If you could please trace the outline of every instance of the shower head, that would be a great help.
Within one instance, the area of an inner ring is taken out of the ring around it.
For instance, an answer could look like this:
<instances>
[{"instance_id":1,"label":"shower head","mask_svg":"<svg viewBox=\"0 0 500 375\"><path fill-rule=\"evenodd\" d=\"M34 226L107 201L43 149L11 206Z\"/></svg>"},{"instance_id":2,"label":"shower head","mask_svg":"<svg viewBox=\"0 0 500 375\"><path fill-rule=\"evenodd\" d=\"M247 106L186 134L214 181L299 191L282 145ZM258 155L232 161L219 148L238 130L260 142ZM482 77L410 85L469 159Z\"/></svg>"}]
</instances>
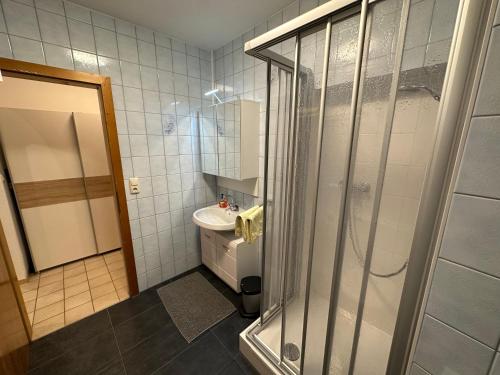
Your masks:
<instances>
[{"instance_id":1,"label":"shower head","mask_svg":"<svg viewBox=\"0 0 500 375\"><path fill-rule=\"evenodd\" d=\"M404 91L415 91L422 90L428 92L435 100L439 102L441 98L441 95L435 92L435 91L424 85L403 85L399 87L399 90Z\"/></svg>"},{"instance_id":2,"label":"shower head","mask_svg":"<svg viewBox=\"0 0 500 375\"><path fill-rule=\"evenodd\" d=\"M215 104L221 104L222 102L222 100L218 97L217 92L218 94L219 90L218 88L207 91L207 92L204 93L204 96L212 96L216 99L218 103Z\"/></svg>"}]
</instances>

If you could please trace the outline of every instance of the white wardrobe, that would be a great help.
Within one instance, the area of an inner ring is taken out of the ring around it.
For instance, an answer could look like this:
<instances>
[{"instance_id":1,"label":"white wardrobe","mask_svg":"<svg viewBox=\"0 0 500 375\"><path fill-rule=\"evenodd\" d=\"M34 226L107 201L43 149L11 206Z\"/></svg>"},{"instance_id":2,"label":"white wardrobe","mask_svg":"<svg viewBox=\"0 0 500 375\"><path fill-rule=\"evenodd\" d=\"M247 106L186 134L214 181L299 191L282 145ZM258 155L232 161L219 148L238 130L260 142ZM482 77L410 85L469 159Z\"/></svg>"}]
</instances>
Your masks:
<instances>
[{"instance_id":1,"label":"white wardrobe","mask_svg":"<svg viewBox=\"0 0 500 375\"><path fill-rule=\"evenodd\" d=\"M50 111L8 108L0 108L0 138L2 147L34 266L38 271L96 254L122 247L118 217L118 209L103 125L99 114Z\"/></svg>"}]
</instances>

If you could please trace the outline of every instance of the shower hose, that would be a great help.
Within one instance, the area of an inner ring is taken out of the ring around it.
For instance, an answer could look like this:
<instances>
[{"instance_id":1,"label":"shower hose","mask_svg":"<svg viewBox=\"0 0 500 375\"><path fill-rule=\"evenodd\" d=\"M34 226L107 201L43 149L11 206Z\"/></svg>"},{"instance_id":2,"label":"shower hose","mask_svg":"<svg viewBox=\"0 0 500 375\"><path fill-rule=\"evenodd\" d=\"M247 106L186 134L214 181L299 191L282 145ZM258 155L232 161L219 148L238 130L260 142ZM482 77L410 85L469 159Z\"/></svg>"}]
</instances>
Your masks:
<instances>
[{"instance_id":1,"label":"shower hose","mask_svg":"<svg viewBox=\"0 0 500 375\"><path fill-rule=\"evenodd\" d=\"M350 216L348 220L348 230L350 239L352 244L353 250L361 266L364 268L365 264L365 261L359 249L359 244L357 241L357 236L355 236L356 228L354 228L353 220L354 216L354 211L352 203L351 205ZM395 276L403 272L406 268L408 264L408 260L407 259L400 268L395 271L388 273L380 273L369 271L370 275L381 278L387 278Z\"/></svg>"}]
</instances>

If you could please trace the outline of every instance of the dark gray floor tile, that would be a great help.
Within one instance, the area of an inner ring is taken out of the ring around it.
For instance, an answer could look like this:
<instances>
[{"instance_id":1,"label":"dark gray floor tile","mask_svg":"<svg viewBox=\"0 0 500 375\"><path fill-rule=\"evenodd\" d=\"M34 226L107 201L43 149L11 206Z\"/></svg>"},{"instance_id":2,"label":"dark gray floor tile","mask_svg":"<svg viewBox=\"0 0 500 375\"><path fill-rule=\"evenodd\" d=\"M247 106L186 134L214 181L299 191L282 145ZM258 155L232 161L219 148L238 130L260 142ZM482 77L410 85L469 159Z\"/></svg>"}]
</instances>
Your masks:
<instances>
[{"instance_id":1,"label":"dark gray floor tile","mask_svg":"<svg viewBox=\"0 0 500 375\"><path fill-rule=\"evenodd\" d=\"M229 317L225 319L213 328L212 329L213 334L220 340L225 347L231 354L234 358L239 352L239 333L252 323L252 320L241 317L237 311Z\"/></svg>"},{"instance_id":2,"label":"dark gray floor tile","mask_svg":"<svg viewBox=\"0 0 500 375\"><path fill-rule=\"evenodd\" d=\"M117 340L120 351L124 352L132 348L145 339L158 331L162 327L171 322L171 319L167 312L162 304L158 304L147 310L114 327Z\"/></svg>"},{"instance_id":3,"label":"dark gray floor tile","mask_svg":"<svg viewBox=\"0 0 500 375\"><path fill-rule=\"evenodd\" d=\"M171 322L161 328L154 334L130 350L122 354L126 370L128 375L141 374L139 375L149 374L158 369L172 359L179 353L189 345L178 331L174 324Z\"/></svg>"},{"instance_id":4,"label":"dark gray floor tile","mask_svg":"<svg viewBox=\"0 0 500 375\"><path fill-rule=\"evenodd\" d=\"M37 340L30 344L30 368L35 368L52 359L61 355L67 351L83 343L101 333L111 328L109 317L107 311L102 311L93 315Z\"/></svg>"},{"instance_id":5,"label":"dark gray floor tile","mask_svg":"<svg viewBox=\"0 0 500 375\"><path fill-rule=\"evenodd\" d=\"M222 371L217 374L222 375L240 375L245 373L243 371L235 361L231 361Z\"/></svg>"},{"instance_id":6,"label":"dark gray floor tile","mask_svg":"<svg viewBox=\"0 0 500 375\"><path fill-rule=\"evenodd\" d=\"M121 323L147 310L157 304L162 303L155 289L149 289L140 293L140 294L113 306L108 309L111 320L113 325L116 326Z\"/></svg>"},{"instance_id":7,"label":"dark gray floor tile","mask_svg":"<svg viewBox=\"0 0 500 375\"><path fill-rule=\"evenodd\" d=\"M165 366L160 369L155 375L160 374L179 374L188 375L201 374L205 375L216 374L226 367L232 360L230 355L213 334L209 333L196 342Z\"/></svg>"},{"instance_id":8,"label":"dark gray floor tile","mask_svg":"<svg viewBox=\"0 0 500 375\"><path fill-rule=\"evenodd\" d=\"M249 375L258 375L258 373L243 356L240 352L235 358L235 361L239 366L242 370L244 374Z\"/></svg>"},{"instance_id":9,"label":"dark gray floor tile","mask_svg":"<svg viewBox=\"0 0 500 375\"><path fill-rule=\"evenodd\" d=\"M258 372L249 365L246 360L241 357L242 356L238 354L237 359L234 360L219 373L219 375L259 375Z\"/></svg>"},{"instance_id":10,"label":"dark gray floor tile","mask_svg":"<svg viewBox=\"0 0 500 375\"><path fill-rule=\"evenodd\" d=\"M29 374L34 375L47 374L62 375L70 374L74 375L85 374L95 374L102 370L110 363L115 361L121 357L118 349L112 329L109 329L104 332L64 353L41 366L29 371Z\"/></svg>"},{"instance_id":11,"label":"dark gray floor tile","mask_svg":"<svg viewBox=\"0 0 500 375\"><path fill-rule=\"evenodd\" d=\"M121 356L119 359L106 365L106 366L99 371L97 375L126 375L126 373Z\"/></svg>"}]
</instances>

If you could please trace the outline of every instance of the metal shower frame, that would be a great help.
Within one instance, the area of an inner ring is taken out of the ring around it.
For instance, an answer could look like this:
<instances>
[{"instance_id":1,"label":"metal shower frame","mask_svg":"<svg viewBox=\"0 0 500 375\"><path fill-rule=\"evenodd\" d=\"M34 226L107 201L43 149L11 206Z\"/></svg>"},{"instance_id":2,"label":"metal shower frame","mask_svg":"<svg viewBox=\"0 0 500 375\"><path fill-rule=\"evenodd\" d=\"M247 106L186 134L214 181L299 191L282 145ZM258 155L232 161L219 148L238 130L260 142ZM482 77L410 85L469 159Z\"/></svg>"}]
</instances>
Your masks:
<instances>
[{"instance_id":1,"label":"metal shower frame","mask_svg":"<svg viewBox=\"0 0 500 375\"><path fill-rule=\"evenodd\" d=\"M470 91L470 66L477 56L475 45L480 35L482 10L490 0L461 0L449 56L436 123L436 133L433 153L427 170L404 284L386 374L404 374L409 362L412 343L417 333L419 314L435 248L437 229L441 220L445 195L450 179L449 165L455 159L456 145L456 134L461 130L464 114L462 103L467 99ZM333 0L245 43L245 53L265 61L267 65L267 87L264 180L264 193L263 202L267 202L270 113L271 73L272 65L292 72L292 101L290 117L292 145L296 143L297 103L301 37L308 34L316 27L324 27L326 32L319 116L318 147L315 153L316 191L311 203L313 220L311 229L314 233L321 158L321 151L330 41L332 24L356 14L361 14L351 108L351 135L346 164L342 194L332 279L326 343L323 358L323 374L328 374L334 332L335 314L338 303L338 288L343 257L342 244L350 188L352 184L353 157L357 148L357 131L356 116L362 74L363 57L367 56L364 44L366 31L370 26L369 8L372 4L386 0ZM397 48L390 94L388 118L384 135L382 154L375 192L375 202L370 229L353 345L349 373L353 373L370 267L384 177L392 123L398 88L398 83L404 47L404 39L410 7L410 0L403 0ZM280 305L266 316L261 311L261 318L253 324L247 338L273 363L280 369L293 374L297 373L283 355L286 308L282 309ZM253 333L257 328L262 329L281 311L282 312L281 349L279 358ZM302 339L300 373L304 365L305 341L307 326L314 236L310 237ZM288 60L268 48L295 36L295 57L293 68ZM263 253L262 258L262 282L264 283L265 257ZM264 221L263 252L266 244L266 222ZM290 212L286 217L285 230L290 231L288 219ZM264 204L264 217L267 218L267 204ZM285 257L285 271L281 277L286 277L287 262ZM294 190L292 184L290 193L293 198ZM287 176L289 181L293 181L293 175ZM281 292L286 294L286 285ZM286 295L282 299L286 303Z\"/></svg>"}]
</instances>

